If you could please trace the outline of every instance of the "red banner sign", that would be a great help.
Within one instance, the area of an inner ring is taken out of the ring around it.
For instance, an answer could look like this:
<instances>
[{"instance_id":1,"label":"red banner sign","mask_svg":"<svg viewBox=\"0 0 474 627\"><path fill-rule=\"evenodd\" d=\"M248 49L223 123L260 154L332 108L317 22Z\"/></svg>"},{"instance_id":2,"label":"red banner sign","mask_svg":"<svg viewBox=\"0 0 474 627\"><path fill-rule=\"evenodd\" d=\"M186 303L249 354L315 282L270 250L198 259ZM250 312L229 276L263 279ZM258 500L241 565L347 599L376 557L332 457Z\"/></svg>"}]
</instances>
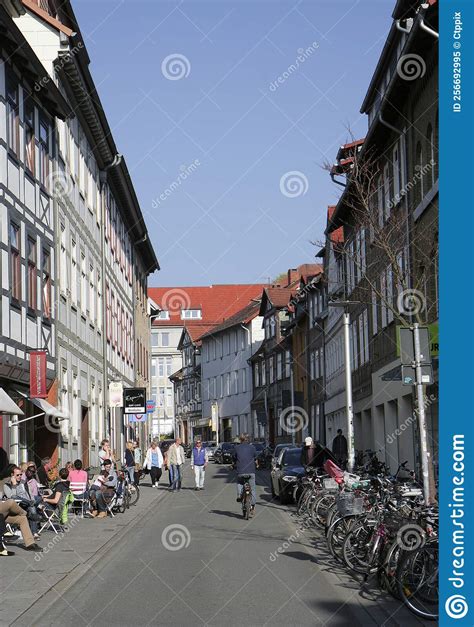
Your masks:
<instances>
[{"instance_id":1,"label":"red banner sign","mask_svg":"<svg viewBox=\"0 0 474 627\"><path fill-rule=\"evenodd\" d=\"M30 398L47 398L47 385L46 372L47 368L46 359L46 351L32 351L30 354Z\"/></svg>"}]
</instances>

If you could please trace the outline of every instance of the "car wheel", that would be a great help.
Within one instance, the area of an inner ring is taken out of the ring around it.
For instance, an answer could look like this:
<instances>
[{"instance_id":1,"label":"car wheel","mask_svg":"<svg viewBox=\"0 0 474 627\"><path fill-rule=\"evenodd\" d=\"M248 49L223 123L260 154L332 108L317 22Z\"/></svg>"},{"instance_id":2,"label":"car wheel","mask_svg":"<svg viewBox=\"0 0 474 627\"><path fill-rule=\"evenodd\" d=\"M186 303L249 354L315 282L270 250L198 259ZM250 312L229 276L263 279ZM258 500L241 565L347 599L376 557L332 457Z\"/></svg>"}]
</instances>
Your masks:
<instances>
[{"instance_id":1,"label":"car wheel","mask_svg":"<svg viewBox=\"0 0 474 627\"><path fill-rule=\"evenodd\" d=\"M286 492L283 488L281 484L280 483L279 488L280 493L279 495L281 504L285 505L289 503L290 502L290 498Z\"/></svg>"}]
</instances>

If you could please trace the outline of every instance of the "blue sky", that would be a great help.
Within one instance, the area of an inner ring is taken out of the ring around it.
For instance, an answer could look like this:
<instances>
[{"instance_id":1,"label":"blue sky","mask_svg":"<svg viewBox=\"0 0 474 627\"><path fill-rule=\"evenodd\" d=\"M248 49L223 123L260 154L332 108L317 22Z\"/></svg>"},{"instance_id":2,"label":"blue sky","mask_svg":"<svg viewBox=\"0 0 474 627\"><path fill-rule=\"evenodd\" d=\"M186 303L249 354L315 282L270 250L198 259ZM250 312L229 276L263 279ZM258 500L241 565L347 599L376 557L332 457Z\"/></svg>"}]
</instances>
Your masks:
<instances>
[{"instance_id":1,"label":"blue sky","mask_svg":"<svg viewBox=\"0 0 474 627\"><path fill-rule=\"evenodd\" d=\"M75 0L74 6L91 59L91 69L119 149L125 156L162 270L149 278L150 286L250 282L263 282L302 263L314 262L315 247L311 242L322 240L327 205L336 203L339 191L322 167L325 160L333 161L339 145L349 139L348 126L357 137L365 135L367 122L358 112L391 22L392 0L264 1L175 2L130 0Z\"/></svg>"}]
</instances>

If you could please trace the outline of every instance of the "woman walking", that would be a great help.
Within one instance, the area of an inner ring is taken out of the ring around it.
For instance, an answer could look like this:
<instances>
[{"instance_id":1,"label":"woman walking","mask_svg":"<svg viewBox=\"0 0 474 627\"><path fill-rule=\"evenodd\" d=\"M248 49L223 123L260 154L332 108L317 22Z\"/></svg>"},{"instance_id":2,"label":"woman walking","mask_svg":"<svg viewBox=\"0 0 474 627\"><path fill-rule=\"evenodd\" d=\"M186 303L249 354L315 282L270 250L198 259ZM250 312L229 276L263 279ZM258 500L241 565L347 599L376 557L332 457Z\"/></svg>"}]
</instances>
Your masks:
<instances>
[{"instance_id":1,"label":"woman walking","mask_svg":"<svg viewBox=\"0 0 474 627\"><path fill-rule=\"evenodd\" d=\"M125 466L130 478L130 481L133 485L135 482L135 465L134 446L133 442L129 441L126 443L125 458Z\"/></svg>"},{"instance_id":2,"label":"woman walking","mask_svg":"<svg viewBox=\"0 0 474 627\"><path fill-rule=\"evenodd\" d=\"M150 447L147 451L145 459L144 468L150 470L151 482L152 487L158 488L158 482L162 474L163 458L160 448L157 446L156 442L152 442Z\"/></svg>"}]
</instances>

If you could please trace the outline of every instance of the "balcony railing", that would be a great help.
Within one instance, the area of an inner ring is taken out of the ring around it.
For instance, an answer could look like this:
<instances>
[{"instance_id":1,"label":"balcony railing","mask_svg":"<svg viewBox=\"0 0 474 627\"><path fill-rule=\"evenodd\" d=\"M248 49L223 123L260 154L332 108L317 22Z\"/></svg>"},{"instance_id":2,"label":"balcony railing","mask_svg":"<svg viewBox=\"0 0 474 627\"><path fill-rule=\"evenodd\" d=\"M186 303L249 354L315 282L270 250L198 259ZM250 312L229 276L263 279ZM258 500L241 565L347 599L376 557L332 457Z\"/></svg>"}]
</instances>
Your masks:
<instances>
[{"instance_id":1,"label":"balcony railing","mask_svg":"<svg viewBox=\"0 0 474 627\"><path fill-rule=\"evenodd\" d=\"M55 19L57 16L56 4L56 0L33 0L34 3L38 5L38 7L45 11L46 12Z\"/></svg>"}]
</instances>

